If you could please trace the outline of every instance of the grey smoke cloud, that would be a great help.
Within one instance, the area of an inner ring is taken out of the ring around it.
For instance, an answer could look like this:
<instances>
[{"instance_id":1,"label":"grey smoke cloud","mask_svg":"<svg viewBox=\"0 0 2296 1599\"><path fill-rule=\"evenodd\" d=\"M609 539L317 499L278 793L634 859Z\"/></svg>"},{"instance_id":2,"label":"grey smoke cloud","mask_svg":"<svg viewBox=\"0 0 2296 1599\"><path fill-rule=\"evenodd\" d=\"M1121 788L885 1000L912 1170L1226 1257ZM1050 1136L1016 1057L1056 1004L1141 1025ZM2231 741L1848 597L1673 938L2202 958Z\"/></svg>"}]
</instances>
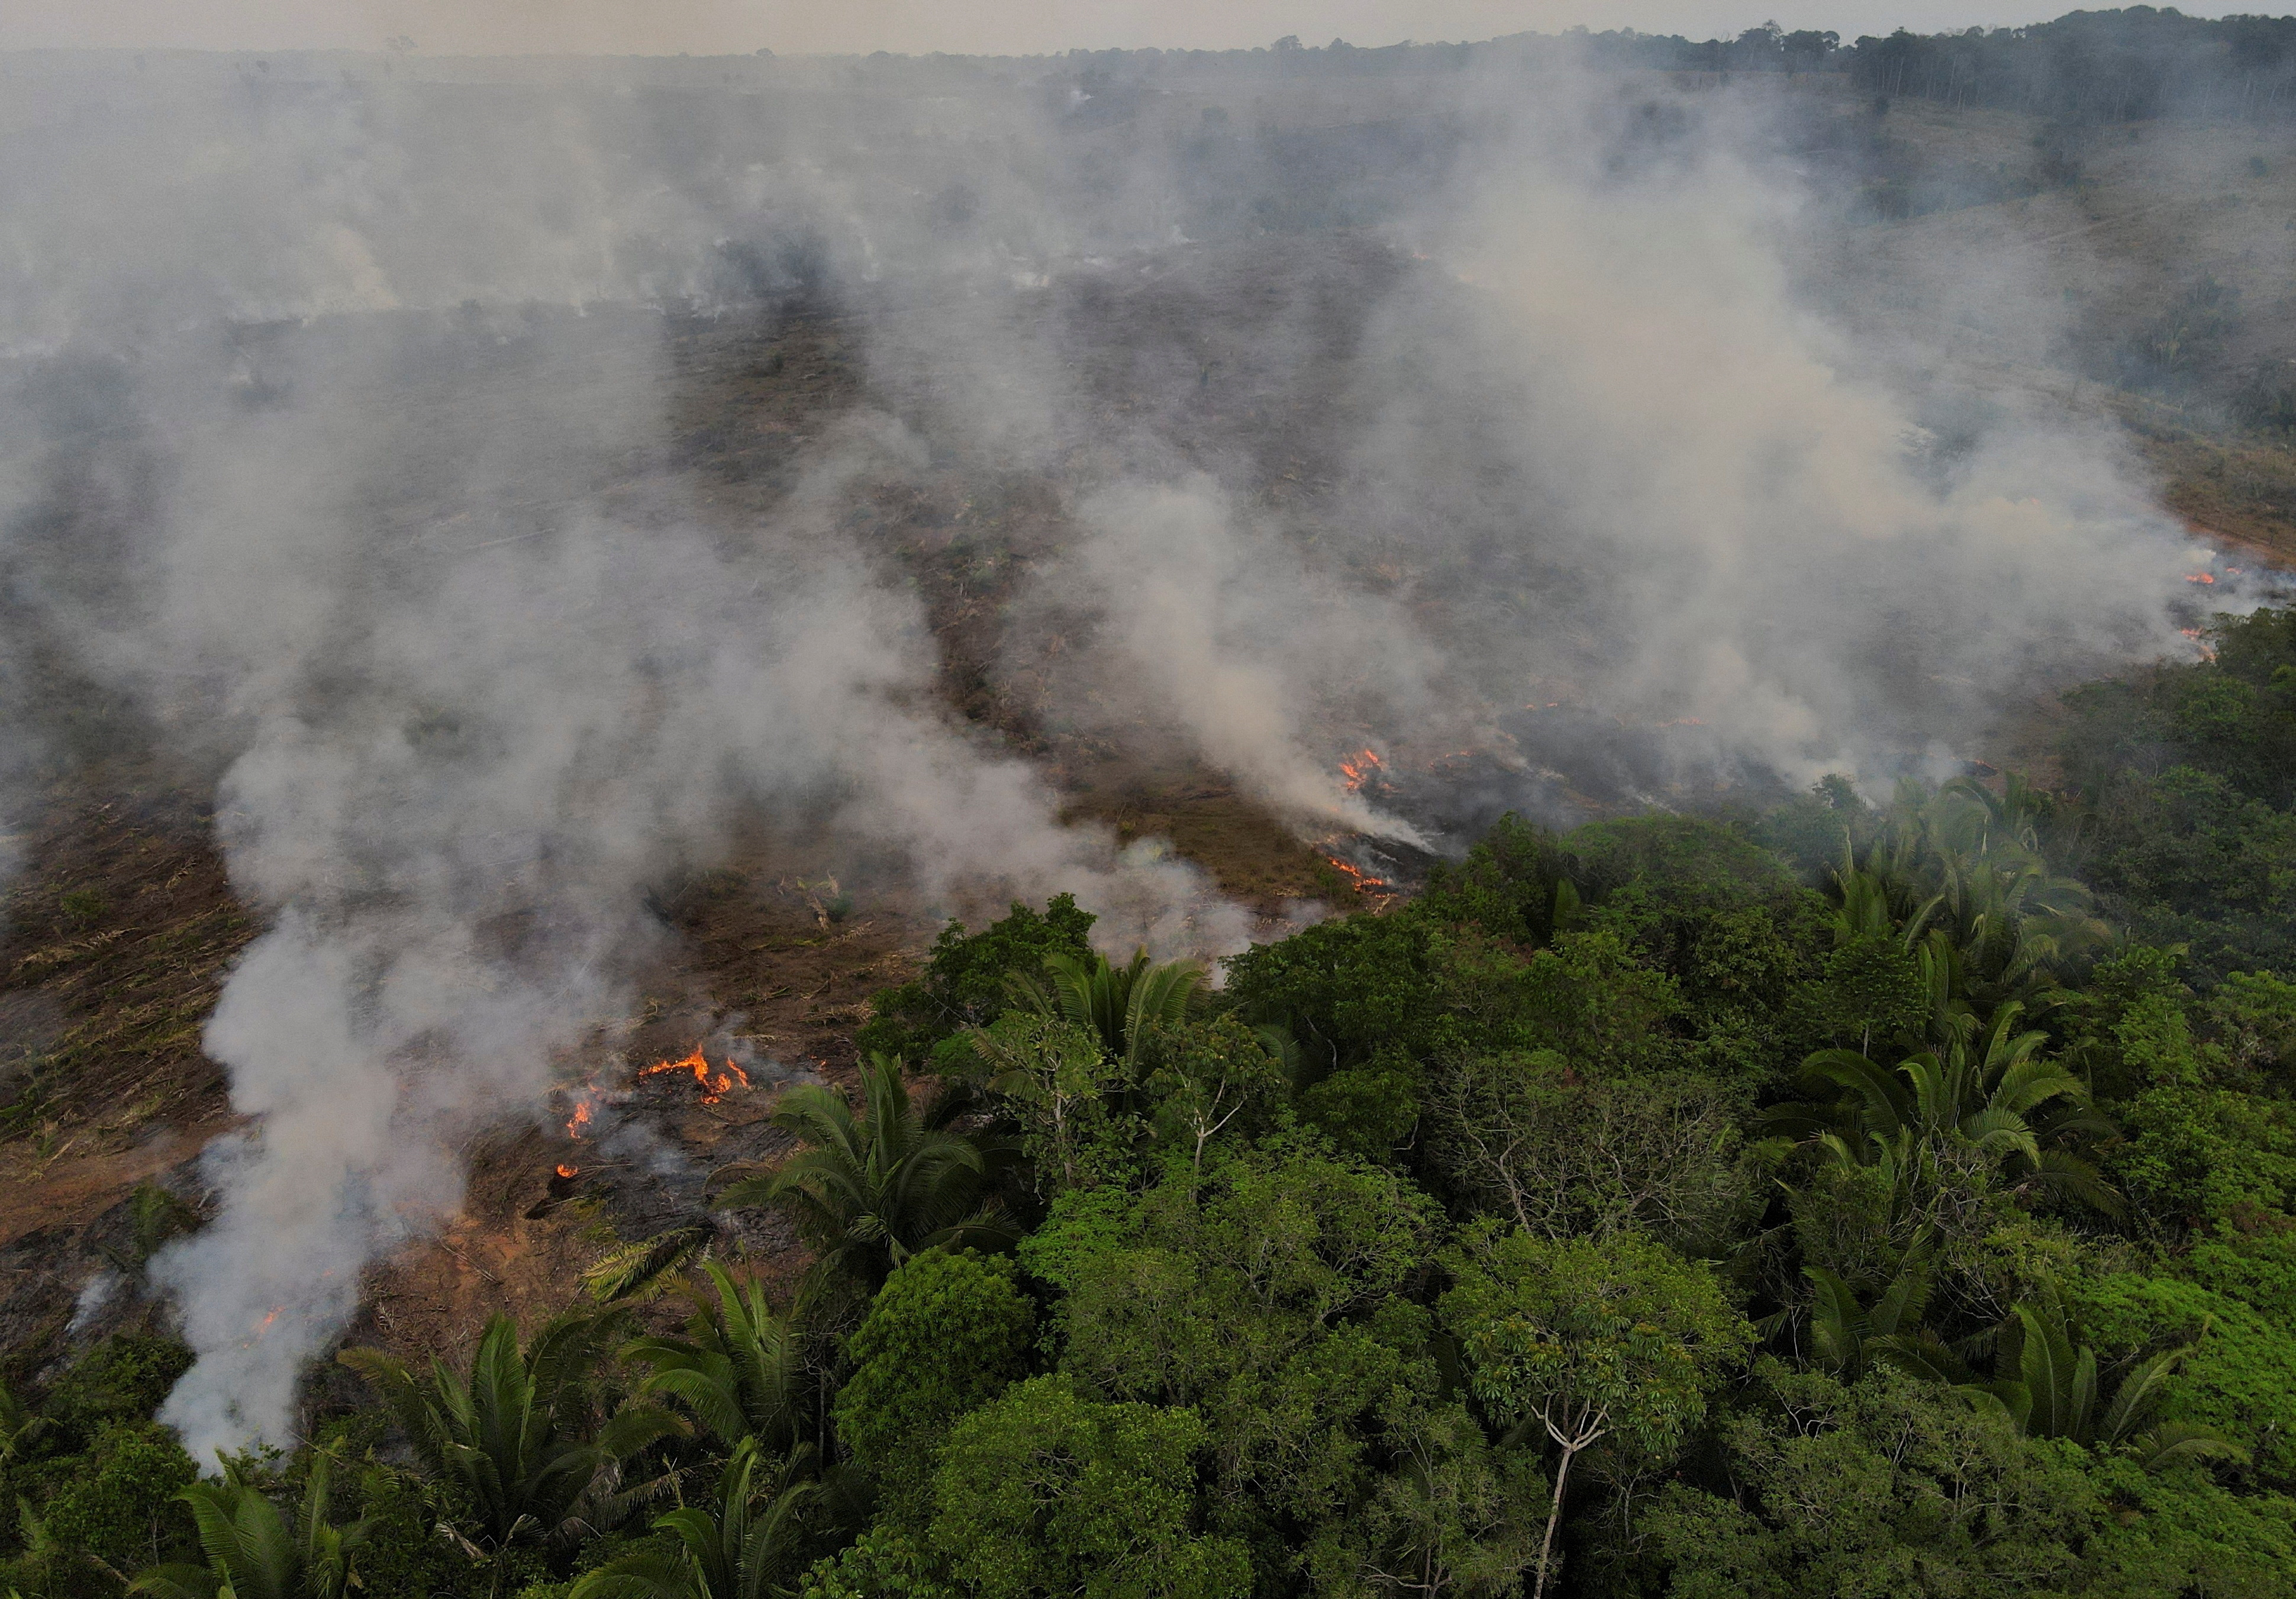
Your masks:
<instances>
[{"instance_id":1,"label":"grey smoke cloud","mask_svg":"<svg viewBox=\"0 0 2296 1599\"><path fill-rule=\"evenodd\" d=\"M1182 861L1059 822L1057 801L1033 770L951 726L935 707L935 653L914 597L886 586L834 526L849 488L917 470L922 447L890 417L854 415L823 437L783 509L763 527L715 522L642 465L660 438L660 319L644 311L538 309L708 292L716 238L708 208L593 149L542 162L541 143L585 131L578 107L513 107L476 161L390 95L248 111L230 82L19 160L20 272L0 305L24 370L62 372L69 402L101 390L110 416L20 473L9 563L90 674L135 694L174 742L218 766L217 825L235 890L271 923L233 971L205 1040L255 1127L211 1152L218 1219L154 1261L154 1279L175 1291L198 1361L163 1412L196 1455L289 1433L299 1375L348 1317L366 1262L454 1211L467 1139L504 1115L538 1110L568 1054L622 1007L632 972L660 946L642 891L665 870L709 861L739 809L813 824L903 863L924 898L958 905L1076 891L1113 947L1217 953L1242 947L1250 923ZM107 499L58 461L80 447L143 493ZM32 386L9 413L29 460L54 391ZM69 84L50 102L66 121L78 102Z\"/></svg>"},{"instance_id":2,"label":"grey smoke cloud","mask_svg":"<svg viewBox=\"0 0 2296 1599\"><path fill-rule=\"evenodd\" d=\"M2099 429L2015 396L1993 397L1987 422L1948 461L1924 451L1922 403L1888 363L1906 351L1862 349L1798 285L1793 251L1816 252L1824 228L1792 178L1740 154L1752 138L1730 103L1689 107L1689 135L1658 159L1637 160L1604 129L1613 107L1566 78L1550 83L1545 107L1472 162L1420 234L1435 260L1387 306L1365 373L1389 394L1358 456L1359 537L1387 537L1399 521L1419 569L1455 591L1444 644L1454 676L1480 685L1494 709L1563 695L1639 724L1696 721L1731 755L1802 783L1830 769L1882 774L1925 747L1942 753L1976 733L2006 685L2147 653L2185 650L2169 610L2194 552ZM2004 299L2019 286L1996 276L1987 291Z\"/></svg>"},{"instance_id":3,"label":"grey smoke cloud","mask_svg":"<svg viewBox=\"0 0 2296 1599\"><path fill-rule=\"evenodd\" d=\"M364 1266L459 1203L461 1147L498 1118L539 1111L553 1078L664 947L642 895L663 873L710 861L745 814L826 833L898 862L924 898L955 903L1076 890L1114 949L1233 950L1251 924L1169 854L1064 824L1045 775L943 714L922 604L852 541L841 512L870 485L919 480L942 453L1056 480L1060 527L1010 607L1004 669L1042 660L1054 619L1082 619L1049 711L1121 735L1173 739L1306 832L1414 832L1335 781L1332 757L1365 737L1416 754L1496 741L1505 716L1564 694L1631 724L1698 720L1715 773L1885 772L1947 750L2031 673L2170 649L2184 547L2099 436L2013 405L1949 453L1920 447L1927 400L1822 315L1795 275L1824 224L1723 101L1655 153L1621 144L1611 88L1548 77L1529 119L1491 110L1452 175L1387 218L1398 262L1343 363L1340 480L1319 499L1258 503L1249 435L1194 452L1161 422L1207 369L1144 351L1130 419L1114 422L1082 382L1095 324L1057 316L1053 286L1207 259L1185 236L1206 210L1166 139L1078 123L1063 84L1008 70L885 81L821 66L656 98L583 62L480 88L366 62L253 80L233 63L16 63L0 164L0 341L23 383L1 413L11 601L217 774L217 823L235 887L269 923L233 974L207 1038L255 1126L213 1154L221 1217L157 1259L200 1360L165 1412L197 1453L288 1432L298 1374L348 1319ZM801 446L796 486L764 521L729 517L662 469L665 307L699 314L805 283L828 286L863 344L879 398ZM1282 374L1324 358L1306 323L1267 316L1227 356Z\"/></svg>"},{"instance_id":4,"label":"grey smoke cloud","mask_svg":"<svg viewBox=\"0 0 2296 1599\"><path fill-rule=\"evenodd\" d=\"M1981 0L1773 0L1757 6L1724 0L1013 0L954 9L920 0L881 0L838 8L725 0L83 0L68 10L29 10L0 19L0 48L376 49L388 38L406 37L435 53L746 53L764 46L785 53L1055 53L1075 47L1251 48L1292 34L1316 45L1339 36L1358 45L1482 38L1529 30L1557 32L1577 26L1726 37L1773 19L1787 28L1835 29L1846 37L1906 27L1923 33L2046 20L2062 9Z\"/></svg>"},{"instance_id":5,"label":"grey smoke cloud","mask_svg":"<svg viewBox=\"0 0 2296 1599\"><path fill-rule=\"evenodd\" d=\"M880 586L808 514L854 472L899 469L906 441L891 423L861 422L833 444L783 522L739 537L692 526L634 526L577 504L569 522L444 553L398 554L347 536L333 563L296 558L307 529L358 526L347 505L280 505L285 447L248 447L268 469L252 475L234 440L209 439L206 461L231 463L226 486L186 496L203 510L174 530L169 569L209 573L234 550L248 557L224 586L161 580L165 660L134 663L158 675L194 661L248 729L219 789L220 828L235 888L276 920L233 972L205 1041L258 1128L210 1162L225 1205L217 1223L162 1257L154 1274L177 1293L199 1363L163 1413L197 1450L284 1432L297 1372L348 1316L364 1262L452 1213L461 1195L456 1149L509 1107L538 1107L561 1062L623 1005L632 970L660 944L641 890L671 865L709 861L738 804L826 818L842 835L901 854L929 896L1078 892L1114 942L1169 949L1240 947L1249 924L1180 862L1119 856L1103 838L1060 826L1052 797L1028 767L978 749L931 709L932 657L913 602ZM306 398L284 422L299 434L325 409ZM332 459L311 491L323 499L339 486ZM270 580L252 570L267 549L286 569ZM498 458L476 470L517 479Z\"/></svg>"}]
</instances>

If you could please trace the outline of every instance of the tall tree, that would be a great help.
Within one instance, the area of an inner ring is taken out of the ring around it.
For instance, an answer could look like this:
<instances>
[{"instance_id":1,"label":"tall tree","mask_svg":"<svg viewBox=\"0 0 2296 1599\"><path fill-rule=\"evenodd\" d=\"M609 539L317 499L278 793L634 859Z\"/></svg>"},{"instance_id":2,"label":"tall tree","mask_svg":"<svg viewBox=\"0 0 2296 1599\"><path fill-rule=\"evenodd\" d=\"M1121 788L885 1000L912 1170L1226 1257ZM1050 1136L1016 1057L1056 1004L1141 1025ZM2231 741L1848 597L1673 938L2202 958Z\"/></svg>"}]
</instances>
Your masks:
<instances>
[{"instance_id":1,"label":"tall tree","mask_svg":"<svg viewBox=\"0 0 2296 1599\"><path fill-rule=\"evenodd\" d=\"M1554 1538L1573 1461L1603 1440L1649 1462L1667 1461L1705 1412L1707 1396L1740 1361L1753 1340L1753 1330L1726 1304L1710 1272L1654 1243L1629 1235L1608 1241L1547 1240L1487 1223L1473 1228L1443 1259L1455 1283L1439 1303L1439 1314L1458 1340L1466 1360L1469 1389L1493 1424L1510 1430L1536 1423L1557 1451L1548 1515L1536 1567L1533 1597L1544 1595L1552 1573Z\"/></svg>"}]
</instances>

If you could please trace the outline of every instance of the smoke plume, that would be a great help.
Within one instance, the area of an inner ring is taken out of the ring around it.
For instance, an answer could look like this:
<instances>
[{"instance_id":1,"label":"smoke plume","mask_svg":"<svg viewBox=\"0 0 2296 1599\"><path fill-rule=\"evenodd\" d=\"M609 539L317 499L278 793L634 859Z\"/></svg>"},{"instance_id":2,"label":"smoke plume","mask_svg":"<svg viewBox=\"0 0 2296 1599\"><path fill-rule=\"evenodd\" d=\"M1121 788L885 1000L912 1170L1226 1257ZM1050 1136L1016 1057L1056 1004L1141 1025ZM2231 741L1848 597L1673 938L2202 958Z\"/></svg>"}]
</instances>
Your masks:
<instances>
[{"instance_id":1,"label":"smoke plume","mask_svg":"<svg viewBox=\"0 0 2296 1599\"><path fill-rule=\"evenodd\" d=\"M1048 734L1176 743L1310 837L1351 832L1439 851L1460 840L1339 782L1336 757L1367 744L1413 761L1469 747L1522 782L1578 781L1545 708L1590 711L1610 730L1692 729L1634 775L1644 799L1846 770L1877 778L1957 757L1993 709L2037 678L2173 649L2185 547L2100 433L2010 396L1964 427L1816 306L1800 275L1833 228L1732 101L1690 106L1557 68L1522 87L1445 79L1439 135L1376 125L1322 164L1230 131L1218 86L1155 89L1037 62L443 62L86 57L4 62L13 119L0 137L0 332L9 711L0 759L44 738L39 690L59 672L132 702L165 744L209 774L233 884L266 928L233 972L205 1040L251 1125L209 1152L221 1215L155 1260L199 1358L163 1412L196 1455L290 1433L297 1382L350 1317L366 1265L454 1212L472 1136L544 1105L550 1086L669 937L644 906L648 885L720 857L747 818L834 838L895 865L925 901L954 906L1074 890L1113 949L1218 955L1242 947L1251 919L1169 852L1069 824L1047 771L947 711L926 601L852 530L867 494L959 466L1046 484L1047 532L1024 554L991 661ZM789 484L760 512L682 471L672 331L775 308L838 319L864 348L867 396L756 447ZM1285 114L1325 135L1348 105L1308 97Z\"/></svg>"}]
</instances>

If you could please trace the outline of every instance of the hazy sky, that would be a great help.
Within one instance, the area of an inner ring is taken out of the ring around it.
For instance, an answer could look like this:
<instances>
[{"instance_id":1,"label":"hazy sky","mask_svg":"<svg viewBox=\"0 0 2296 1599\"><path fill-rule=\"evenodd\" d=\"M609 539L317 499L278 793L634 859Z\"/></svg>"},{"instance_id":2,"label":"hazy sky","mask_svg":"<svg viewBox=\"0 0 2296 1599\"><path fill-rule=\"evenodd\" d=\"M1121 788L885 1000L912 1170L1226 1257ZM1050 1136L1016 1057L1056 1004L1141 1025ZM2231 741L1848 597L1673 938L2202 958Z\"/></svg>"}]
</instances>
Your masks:
<instances>
[{"instance_id":1,"label":"hazy sky","mask_svg":"<svg viewBox=\"0 0 2296 1599\"><path fill-rule=\"evenodd\" d=\"M2036 21L2076 7L2077 0L977 0L967 5L946 0L12 0L0 6L0 48L97 45L235 49L375 48L392 37L410 37L425 53L716 53L874 51L1037 53L1079 46L1249 47L1294 33L1311 45L1341 37L1358 44L1472 38L1525 30L1554 31L1575 24L1714 37L1773 19L1788 28L1832 28L1847 38L1904 26L1924 31ZM2227 7L2185 6L2193 14L2218 15Z\"/></svg>"}]
</instances>

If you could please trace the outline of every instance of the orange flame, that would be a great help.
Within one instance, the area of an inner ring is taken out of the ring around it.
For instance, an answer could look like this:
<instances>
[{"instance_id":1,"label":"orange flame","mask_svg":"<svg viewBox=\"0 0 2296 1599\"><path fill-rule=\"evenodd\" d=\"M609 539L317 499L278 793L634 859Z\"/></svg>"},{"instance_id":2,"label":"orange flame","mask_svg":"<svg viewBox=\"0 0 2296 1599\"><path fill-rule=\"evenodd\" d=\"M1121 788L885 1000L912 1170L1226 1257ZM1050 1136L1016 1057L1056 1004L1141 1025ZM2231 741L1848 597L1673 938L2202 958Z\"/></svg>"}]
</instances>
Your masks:
<instances>
[{"instance_id":1,"label":"orange flame","mask_svg":"<svg viewBox=\"0 0 2296 1599\"><path fill-rule=\"evenodd\" d=\"M577 1176L579 1168L574 1165L561 1163L555 1167L555 1175L562 1179L571 1179Z\"/></svg>"},{"instance_id":2,"label":"orange flame","mask_svg":"<svg viewBox=\"0 0 2296 1599\"><path fill-rule=\"evenodd\" d=\"M1343 786L1350 792L1359 791L1367 780L1380 772L1382 763L1375 751L1367 748L1339 762L1339 769L1344 779Z\"/></svg>"},{"instance_id":3,"label":"orange flame","mask_svg":"<svg viewBox=\"0 0 2296 1599\"><path fill-rule=\"evenodd\" d=\"M2185 582L2205 585L2213 585L2216 581L2214 575L2203 572L2185 575Z\"/></svg>"},{"instance_id":4,"label":"orange flame","mask_svg":"<svg viewBox=\"0 0 2296 1599\"><path fill-rule=\"evenodd\" d=\"M583 1136L582 1129L589 1124L592 1119L591 1103L586 1098L576 1102L571 1116L565 1125L568 1136L578 1140Z\"/></svg>"},{"instance_id":5,"label":"orange flame","mask_svg":"<svg viewBox=\"0 0 2296 1599\"><path fill-rule=\"evenodd\" d=\"M729 1058L723 1072L713 1071L700 1045L688 1056L679 1060L660 1062L641 1072L641 1077L690 1070L702 1090L701 1103L715 1104L734 1086L750 1087L750 1084L746 1073Z\"/></svg>"},{"instance_id":6,"label":"orange flame","mask_svg":"<svg viewBox=\"0 0 2296 1599\"><path fill-rule=\"evenodd\" d=\"M1326 861L1333 867L1349 879L1358 892L1383 892L1390 886L1384 881L1371 876L1360 869L1335 857L1327 857Z\"/></svg>"}]
</instances>

